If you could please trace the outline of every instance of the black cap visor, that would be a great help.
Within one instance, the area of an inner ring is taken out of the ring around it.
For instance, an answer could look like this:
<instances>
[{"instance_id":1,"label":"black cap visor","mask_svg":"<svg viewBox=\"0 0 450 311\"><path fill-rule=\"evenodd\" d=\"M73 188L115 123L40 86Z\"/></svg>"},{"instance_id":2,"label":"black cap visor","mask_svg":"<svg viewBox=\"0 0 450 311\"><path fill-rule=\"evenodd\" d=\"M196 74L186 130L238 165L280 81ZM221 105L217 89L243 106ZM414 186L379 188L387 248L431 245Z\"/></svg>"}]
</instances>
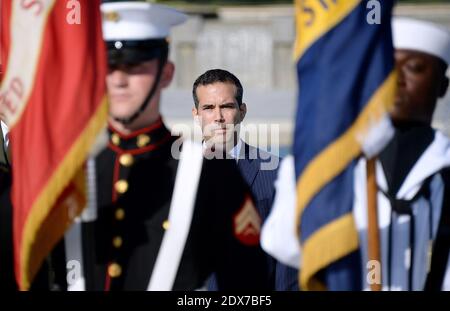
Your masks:
<instances>
[{"instance_id":1,"label":"black cap visor","mask_svg":"<svg viewBox=\"0 0 450 311\"><path fill-rule=\"evenodd\" d=\"M108 51L108 61L110 66L125 65L133 65L148 61L155 59L163 59L167 58L168 48L168 42L164 39L159 39L155 40L125 40L107 41L106 43Z\"/></svg>"}]
</instances>

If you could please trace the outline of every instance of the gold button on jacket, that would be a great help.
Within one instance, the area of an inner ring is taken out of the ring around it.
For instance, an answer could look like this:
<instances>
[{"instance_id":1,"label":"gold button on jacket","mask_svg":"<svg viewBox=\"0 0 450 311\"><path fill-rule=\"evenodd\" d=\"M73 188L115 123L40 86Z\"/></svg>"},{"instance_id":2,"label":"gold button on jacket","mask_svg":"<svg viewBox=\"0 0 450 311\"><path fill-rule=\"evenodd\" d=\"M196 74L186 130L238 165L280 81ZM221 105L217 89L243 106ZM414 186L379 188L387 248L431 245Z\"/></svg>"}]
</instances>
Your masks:
<instances>
[{"instance_id":1,"label":"gold button on jacket","mask_svg":"<svg viewBox=\"0 0 450 311\"><path fill-rule=\"evenodd\" d=\"M128 190L128 186L129 186L127 181L125 180L118 180L115 184L115 189L118 193L122 194L126 192Z\"/></svg>"},{"instance_id":2,"label":"gold button on jacket","mask_svg":"<svg viewBox=\"0 0 450 311\"><path fill-rule=\"evenodd\" d=\"M108 275L113 278L115 278L119 277L122 273L122 268L119 264L115 263L111 263L108 267Z\"/></svg>"}]
</instances>

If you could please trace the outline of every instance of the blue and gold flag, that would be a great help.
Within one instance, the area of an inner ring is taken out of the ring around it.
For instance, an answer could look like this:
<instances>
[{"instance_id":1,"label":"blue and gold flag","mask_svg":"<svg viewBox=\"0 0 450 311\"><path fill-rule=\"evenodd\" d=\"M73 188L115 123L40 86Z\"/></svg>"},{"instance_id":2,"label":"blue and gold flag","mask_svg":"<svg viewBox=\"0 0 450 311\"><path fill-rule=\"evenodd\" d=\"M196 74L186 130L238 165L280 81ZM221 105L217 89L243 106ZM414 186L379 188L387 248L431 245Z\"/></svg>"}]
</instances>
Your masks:
<instances>
[{"instance_id":1,"label":"blue and gold flag","mask_svg":"<svg viewBox=\"0 0 450 311\"><path fill-rule=\"evenodd\" d=\"M295 51L298 72L299 92L294 143L294 149L297 183L297 216L302 252L300 283L302 289L311 290L327 289L334 290L357 290L361 288L362 280L358 236L352 214L353 198L353 170L357 158L363 155L370 158L377 154L389 140L392 130L388 112L394 101L396 81L394 67L391 27L391 14L394 0L373 1L357 0L296 0L297 37Z\"/></svg>"}]
</instances>

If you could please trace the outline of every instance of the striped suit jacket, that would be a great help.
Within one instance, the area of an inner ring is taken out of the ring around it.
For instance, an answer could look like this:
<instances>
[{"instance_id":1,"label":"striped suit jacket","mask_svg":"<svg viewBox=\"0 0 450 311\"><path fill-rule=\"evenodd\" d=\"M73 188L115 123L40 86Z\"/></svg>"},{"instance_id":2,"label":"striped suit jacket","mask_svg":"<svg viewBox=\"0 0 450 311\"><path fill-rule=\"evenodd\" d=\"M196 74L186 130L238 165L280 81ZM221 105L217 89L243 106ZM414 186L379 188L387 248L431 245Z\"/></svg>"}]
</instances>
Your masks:
<instances>
[{"instance_id":1,"label":"striped suit jacket","mask_svg":"<svg viewBox=\"0 0 450 311\"><path fill-rule=\"evenodd\" d=\"M273 201L275 194L274 182L277 176L280 158L272 154L244 143L243 142L240 152L238 163L239 169L244 179L251 189L255 202L257 208L263 221L268 217ZM284 265L278 262L267 254L267 264L262 273L266 273L266 278L269 283L268 287L274 290L298 290L297 270ZM220 290L213 275L208 281L208 290Z\"/></svg>"}]
</instances>

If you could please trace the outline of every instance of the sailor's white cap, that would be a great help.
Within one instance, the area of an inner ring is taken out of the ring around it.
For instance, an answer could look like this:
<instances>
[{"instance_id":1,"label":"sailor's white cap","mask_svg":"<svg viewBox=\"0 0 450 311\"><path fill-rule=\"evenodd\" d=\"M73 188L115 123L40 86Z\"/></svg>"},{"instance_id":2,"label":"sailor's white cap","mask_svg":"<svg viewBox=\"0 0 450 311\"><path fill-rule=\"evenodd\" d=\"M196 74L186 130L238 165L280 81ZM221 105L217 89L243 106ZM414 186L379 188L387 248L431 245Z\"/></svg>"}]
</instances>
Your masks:
<instances>
[{"instance_id":1,"label":"sailor's white cap","mask_svg":"<svg viewBox=\"0 0 450 311\"><path fill-rule=\"evenodd\" d=\"M101 4L101 10L103 17L103 36L105 41L130 40L140 40L163 39L169 35L171 27L182 23L188 18L185 14L171 8L165 6L152 3L132 1L122 1L120 2L110 2Z\"/></svg>"},{"instance_id":2,"label":"sailor's white cap","mask_svg":"<svg viewBox=\"0 0 450 311\"><path fill-rule=\"evenodd\" d=\"M400 17L394 17L392 22L393 40L394 47L397 49L404 49L413 50L426 53L442 59L448 66L450 63L450 32L443 27L438 26L430 22L423 21L410 18Z\"/></svg>"}]
</instances>

